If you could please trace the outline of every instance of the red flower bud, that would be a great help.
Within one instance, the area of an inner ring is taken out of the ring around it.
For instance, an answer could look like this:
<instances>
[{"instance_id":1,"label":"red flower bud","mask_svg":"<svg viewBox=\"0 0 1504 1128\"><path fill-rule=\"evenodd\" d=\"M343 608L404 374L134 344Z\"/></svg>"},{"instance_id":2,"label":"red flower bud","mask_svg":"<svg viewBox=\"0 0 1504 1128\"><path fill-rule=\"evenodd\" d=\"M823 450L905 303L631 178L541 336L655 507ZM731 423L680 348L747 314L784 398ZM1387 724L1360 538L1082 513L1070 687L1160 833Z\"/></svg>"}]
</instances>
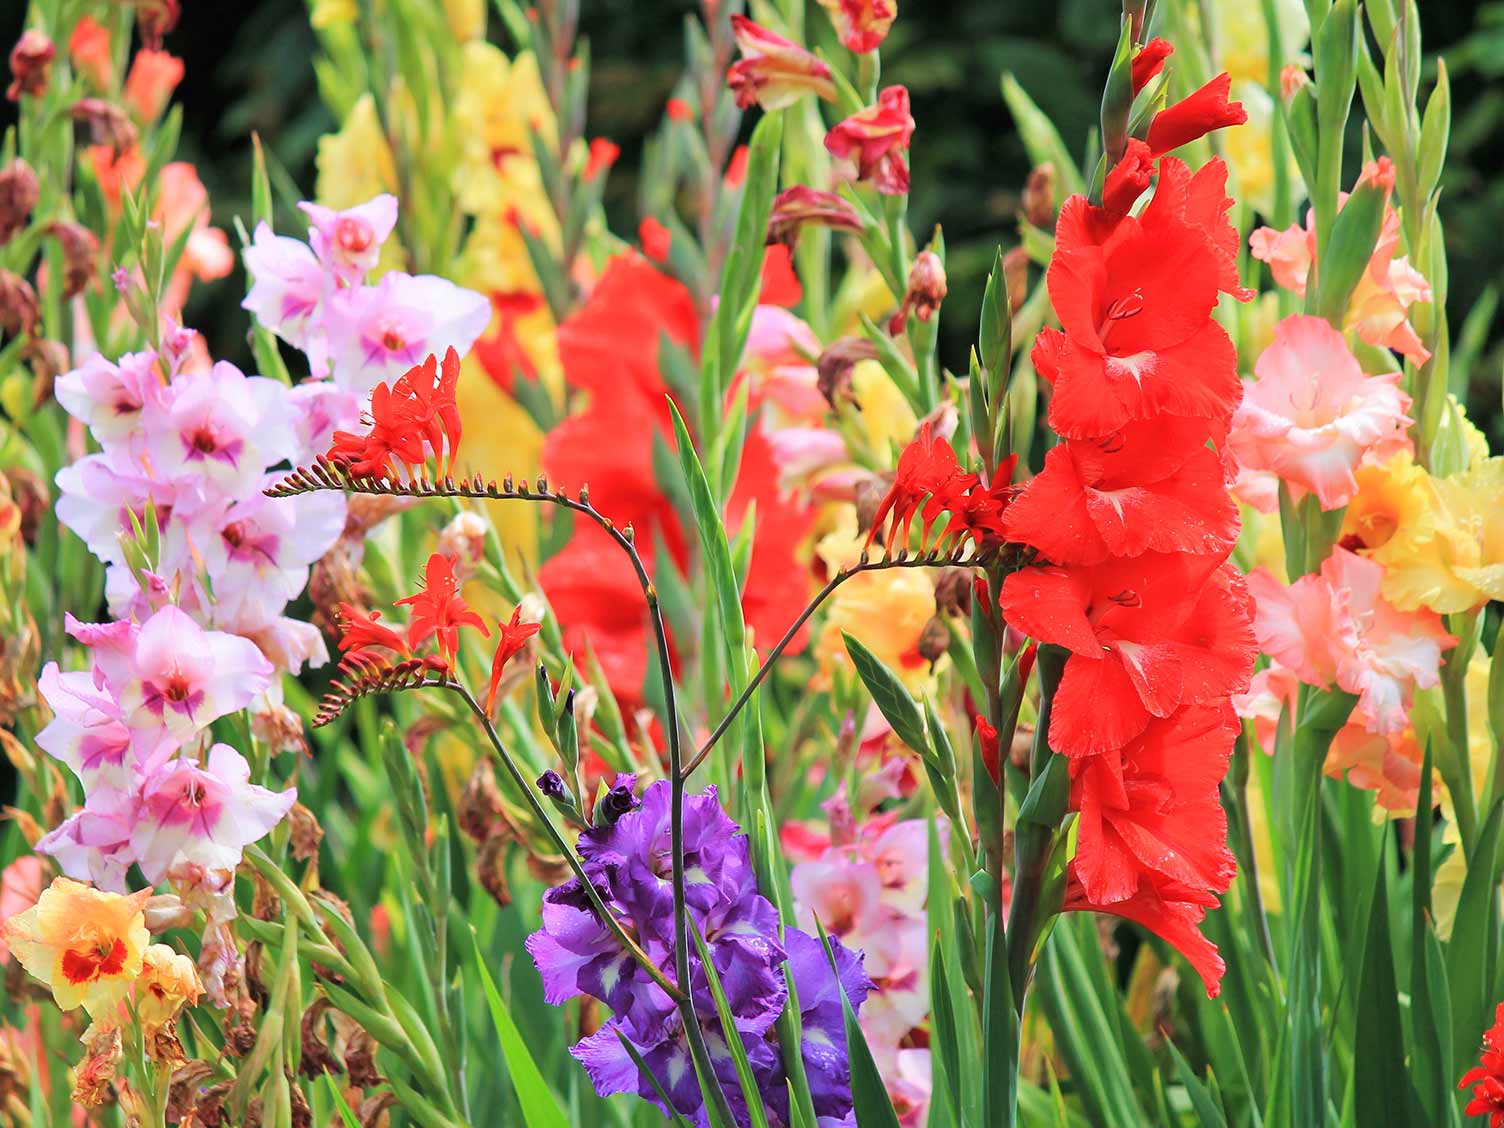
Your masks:
<instances>
[{"instance_id":1,"label":"red flower bud","mask_svg":"<svg viewBox=\"0 0 1504 1128\"><path fill-rule=\"evenodd\" d=\"M56 52L53 42L38 29L32 28L24 32L13 47L9 60L13 80L7 90L7 97L13 101L18 101L22 95L38 96L46 92L50 76L50 67Z\"/></svg>"},{"instance_id":2,"label":"red flower bud","mask_svg":"<svg viewBox=\"0 0 1504 1128\"><path fill-rule=\"evenodd\" d=\"M897 16L897 0L819 0L820 5L827 10L843 45L853 52L859 54L876 50L885 38Z\"/></svg>"}]
</instances>

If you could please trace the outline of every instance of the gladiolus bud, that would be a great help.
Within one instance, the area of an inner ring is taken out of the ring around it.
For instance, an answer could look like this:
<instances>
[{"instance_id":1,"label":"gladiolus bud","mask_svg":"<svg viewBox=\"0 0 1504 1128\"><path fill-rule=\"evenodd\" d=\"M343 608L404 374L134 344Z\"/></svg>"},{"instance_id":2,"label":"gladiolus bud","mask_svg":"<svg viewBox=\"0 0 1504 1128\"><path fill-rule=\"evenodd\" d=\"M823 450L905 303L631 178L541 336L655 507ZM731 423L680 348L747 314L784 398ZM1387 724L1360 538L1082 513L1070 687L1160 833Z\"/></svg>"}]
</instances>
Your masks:
<instances>
[{"instance_id":1,"label":"gladiolus bud","mask_svg":"<svg viewBox=\"0 0 1504 1128\"><path fill-rule=\"evenodd\" d=\"M1022 193L1022 209L1025 220L1033 226L1047 230L1053 229L1057 212L1055 201L1055 172L1053 164L1046 162L1031 170Z\"/></svg>"},{"instance_id":2,"label":"gladiolus bud","mask_svg":"<svg viewBox=\"0 0 1504 1128\"><path fill-rule=\"evenodd\" d=\"M1288 103L1299 90L1311 85L1310 75L1301 67L1292 63L1284 66L1280 73L1280 85L1281 97Z\"/></svg>"},{"instance_id":3,"label":"gladiolus bud","mask_svg":"<svg viewBox=\"0 0 1504 1128\"><path fill-rule=\"evenodd\" d=\"M921 321L928 321L939 308L947 293L947 279L943 263L935 252L925 250L917 256L911 268L906 291L899 309L888 322L889 335L896 335L902 331L911 313Z\"/></svg>"},{"instance_id":4,"label":"gladiolus bud","mask_svg":"<svg viewBox=\"0 0 1504 1128\"><path fill-rule=\"evenodd\" d=\"M804 93L811 92L826 100L834 100L836 93L832 73L829 66L801 46L768 30L743 16L733 15L731 19L736 41L742 56L728 71L728 82L739 108L746 109L756 103L766 110L782 109L792 104Z\"/></svg>"},{"instance_id":5,"label":"gladiolus bud","mask_svg":"<svg viewBox=\"0 0 1504 1128\"><path fill-rule=\"evenodd\" d=\"M807 224L860 234L865 226L853 206L838 194L816 190L804 185L795 185L783 191L776 197L770 214L766 240L768 244L783 244L793 250L800 229Z\"/></svg>"},{"instance_id":6,"label":"gladiolus bud","mask_svg":"<svg viewBox=\"0 0 1504 1128\"><path fill-rule=\"evenodd\" d=\"M597 805L595 822L600 826L611 826L623 815L636 808L640 804L635 795L636 775L629 773L618 773L615 777L612 787Z\"/></svg>"},{"instance_id":7,"label":"gladiolus bud","mask_svg":"<svg viewBox=\"0 0 1504 1128\"><path fill-rule=\"evenodd\" d=\"M25 31L13 47L9 59L12 76L12 81L7 90L7 97L13 101L18 101L22 95L38 96L46 92L50 76L50 67L56 52L53 42L38 29L32 28Z\"/></svg>"},{"instance_id":8,"label":"gladiolus bud","mask_svg":"<svg viewBox=\"0 0 1504 1128\"><path fill-rule=\"evenodd\" d=\"M4 170L0 170L0 245L6 243L20 230L25 227L39 199L39 185L35 172L25 160L16 157Z\"/></svg>"},{"instance_id":9,"label":"gladiolus bud","mask_svg":"<svg viewBox=\"0 0 1504 1128\"><path fill-rule=\"evenodd\" d=\"M1029 254L1022 245L1011 249L1003 255L1003 272L1008 294L1010 313L1017 314L1027 297Z\"/></svg>"}]
</instances>

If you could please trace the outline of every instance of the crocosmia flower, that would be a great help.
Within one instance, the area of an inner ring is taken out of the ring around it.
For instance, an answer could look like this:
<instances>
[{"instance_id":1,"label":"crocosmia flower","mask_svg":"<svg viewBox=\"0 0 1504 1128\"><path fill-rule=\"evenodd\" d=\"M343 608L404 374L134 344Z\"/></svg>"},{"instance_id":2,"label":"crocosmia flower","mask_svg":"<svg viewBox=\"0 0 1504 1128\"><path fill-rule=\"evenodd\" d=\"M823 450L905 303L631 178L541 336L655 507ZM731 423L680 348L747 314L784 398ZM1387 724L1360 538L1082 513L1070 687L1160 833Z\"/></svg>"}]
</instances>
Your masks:
<instances>
[{"instance_id":1,"label":"crocosmia flower","mask_svg":"<svg viewBox=\"0 0 1504 1128\"><path fill-rule=\"evenodd\" d=\"M1496 1008L1494 1024L1483 1034L1480 1064L1465 1074L1459 1082L1458 1089L1472 1088L1471 1098L1464 1111L1467 1117L1488 1117L1489 1128L1500 1128L1504 1123L1504 1002Z\"/></svg>"},{"instance_id":2,"label":"crocosmia flower","mask_svg":"<svg viewBox=\"0 0 1504 1128\"><path fill-rule=\"evenodd\" d=\"M824 146L836 158L855 162L858 179L872 183L881 194L902 195L909 191L910 174L905 156L916 125L910 113L908 90L902 86L889 86L880 93L877 103L843 120L827 133Z\"/></svg>"},{"instance_id":3,"label":"crocosmia flower","mask_svg":"<svg viewBox=\"0 0 1504 1128\"><path fill-rule=\"evenodd\" d=\"M14 956L32 975L49 987L60 1010L71 1010L82 1005L95 1020L110 1019L116 1006L126 998L143 965L143 955L149 940L142 907L152 891L146 890L127 896L99 891L65 877L59 877L43 892L36 905L8 919L0 928Z\"/></svg>"},{"instance_id":4,"label":"crocosmia flower","mask_svg":"<svg viewBox=\"0 0 1504 1128\"><path fill-rule=\"evenodd\" d=\"M1277 325L1274 342L1261 354L1232 425L1228 447L1244 468L1273 473L1288 484L1296 501L1310 491L1316 494L1324 511L1340 508L1350 503L1358 488L1355 471L1366 455L1380 462L1409 443L1405 436L1410 398L1399 389L1400 372L1377 376L1365 375L1341 334L1320 317L1294 315Z\"/></svg>"}]
</instances>

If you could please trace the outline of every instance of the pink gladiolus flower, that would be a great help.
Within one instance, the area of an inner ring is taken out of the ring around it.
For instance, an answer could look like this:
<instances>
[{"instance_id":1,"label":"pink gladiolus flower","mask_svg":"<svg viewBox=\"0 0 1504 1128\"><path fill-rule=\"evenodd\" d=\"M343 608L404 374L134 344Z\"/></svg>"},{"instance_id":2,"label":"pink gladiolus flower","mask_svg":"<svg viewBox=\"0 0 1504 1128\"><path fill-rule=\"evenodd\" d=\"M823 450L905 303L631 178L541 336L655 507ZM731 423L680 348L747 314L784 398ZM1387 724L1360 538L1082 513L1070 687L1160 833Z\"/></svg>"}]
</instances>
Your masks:
<instances>
[{"instance_id":1,"label":"pink gladiolus flower","mask_svg":"<svg viewBox=\"0 0 1504 1128\"><path fill-rule=\"evenodd\" d=\"M821 6L826 9L844 46L849 50L859 54L876 50L885 38L897 16L897 0L818 0Z\"/></svg>"},{"instance_id":2,"label":"pink gladiolus flower","mask_svg":"<svg viewBox=\"0 0 1504 1128\"><path fill-rule=\"evenodd\" d=\"M106 891L122 893L127 891L126 874L134 859L130 847L130 837L136 817L136 793L100 789L91 794L83 807L39 840L35 847L36 852L52 857L67 876L91 883Z\"/></svg>"},{"instance_id":3,"label":"pink gladiolus flower","mask_svg":"<svg viewBox=\"0 0 1504 1128\"><path fill-rule=\"evenodd\" d=\"M156 355L150 351L123 355L118 365L96 353L87 358L78 368L59 376L54 385L54 393L59 403L74 417L87 425L102 445L121 442L140 432L142 412L158 404L162 398L163 382L155 370Z\"/></svg>"},{"instance_id":4,"label":"pink gladiolus flower","mask_svg":"<svg viewBox=\"0 0 1504 1128\"><path fill-rule=\"evenodd\" d=\"M1228 448L1245 468L1272 472L1288 484L1297 498L1314 491L1325 511L1345 506L1358 491L1354 471L1367 454L1381 461L1408 444L1404 435L1410 398L1397 387L1401 375L1366 376L1340 334L1321 318L1297 315L1287 318L1277 328L1274 340L1255 365L1256 379L1247 385L1243 401L1233 419Z\"/></svg>"},{"instance_id":5,"label":"pink gladiolus flower","mask_svg":"<svg viewBox=\"0 0 1504 1128\"><path fill-rule=\"evenodd\" d=\"M298 205L311 221L310 243L315 254L344 285L357 285L376 264L382 245L395 227L398 211L397 198L389 194L381 194L362 204L340 211L304 201Z\"/></svg>"},{"instance_id":6,"label":"pink gladiolus flower","mask_svg":"<svg viewBox=\"0 0 1504 1128\"><path fill-rule=\"evenodd\" d=\"M168 475L188 471L199 475L233 498L248 495L267 469L292 455L295 443L285 386L265 377L247 377L234 365L221 361L207 374L176 380L163 431L149 447L150 464L156 473Z\"/></svg>"},{"instance_id":7,"label":"pink gladiolus flower","mask_svg":"<svg viewBox=\"0 0 1504 1128\"><path fill-rule=\"evenodd\" d=\"M41 860L34 855L25 855L10 863L0 875L0 923L33 906L40 897L44 883L44 877ZM0 931L0 966L9 961L10 950Z\"/></svg>"},{"instance_id":8,"label":"pink gladiolus flower","mask_svg":"<svg viewBox=\"0 0 1504 1128\"><path fill-rule=\"evenodd\" d=\"M1431 356L1407 318L1411 304L1433 300L1429 282L1402 256L1396 257L1400 234L1400 215L1386 200L1380 234L1370 261L1351 297L1344 321L1367 343L1397 351L1418 366ZM1308 211L1304 228L1294 225L1282 231L1260 227L1249 236L1252 256L1269 264L1276 283L1303 297L1316 251L1314 211ZM1388 193L1394 187L1394 169L1388 156L1366 164L1358 183L1374 182Z\"/></svg>"},{"instance_id":9,"label":"pink gladiolus flower","mask_svg":"<svg viewBox=\"0 0 1504 1128\"><path fill-rule=\"evenodd\" d=\"M1323 687L1335 686L1360 698L1351 719L1373 732L1392 735L1404 729L1415 689L1437 686L1443 651L1458 641L1444 629L1440 617L1431 611L1400 612L1379 595L1384 565L1338 547L1323 564L1320 573L1304 576L1287 588L1264 569L1255 569L1248 577L1249 590L1257 606L1254 627L1261 649L1307 684Z\"/></svg>"},{"instance_id":10,"label":"pink gladiolus flower","mask_svg":"<svg viewBox=\"0 0 1504 1128\"><path fill-rule=\"evenodd\" d=\"M142 784L138 819L131 835L131 848L147 880L155 883L164 879L170 869L185 862L213 870L232 870L239 864L243 848L264 836L284 817L297 797L294 787L278 793L250 783L250 765L234 748L218 743L210 749L205 766L183 758L160 765Z\"/></svg>"},{"instance_id":11,"label":"pink gladiolus flower","mask_svg":"<svg viewBox=\"0 0 1504 1128\"><path fill-rule=\"evenodd\" d=\"M274 234L269 225L263 222L256 227L252 243L243 253L246 268L253 282L242 304L259 323L296 348L306 351L310 342L310 327L325 298L328 283L317 256L307 244L292 238Z\"/></svg>"},{"instance_id":12,"label":"pink gladiolus flower","mask_svg":"<svg viewBox=\"0 0 1504 1128\"><path fill-rule=\"evenodd\" d=\"M442 355L450 346L463 356L490 323L491 305L486 297L434 276L414 276L395 272L386 274L377 286L339 293L329 314L329 343L335 381L364 395L383 382L393 382L432 353Z\"/></svg>"},{"instance_id":13,"label":"pink gladiolus flower","mask_svg":"<svg viewBox=\"0 0 1504 1128\"><path fill-rule=\"evenodd\" d=\"M904 195L909 191L910 176L905 156L916 124L910 113L908 90L902 86L890 86L881 91L877 104L845 119L830 130L825 139L825 147L834 157L855 161L858 179L871 182L881 194Z\"/></svg>"},{"instance_id":14,"label":"pink gladiolus flower","mask_svg":"<svg viewBox=\"0 0 1504 1128\"><path fill-rule=\"evenodd\" d=\"M131 786L135 761L130 730L118 701L111 693L96 684L92 675L87 671L62 672L55 661L43 667L39 680L39 691L53 712L53 719L36 737L36 745L71 769L88 791L103 787L119 790Z\"/></svg>"},{"instance_id":15,"label":"pink gladiolus flower","mask_svg":"<svg viewBox=\"0 0 1504 1128\"><path fill-rule=\"evenodd\" d=\"M732 15L731 20L737 45L743 57L731 66L728 75L728 83L740 108L745 109L756 103L766 110L778 110L793 104L805 93L811 92L826 100L835 100L836 92L830 67L806 49L741 15Z\"/></svg>"},{"instance_id":16,"label":"pink gladiolus flower","mask_svg":"<svg viewBox=\"0 0 1504 1128\"><path fill-rule=\"evenodd\" d=\"M188 231L182 255L177 264L163 300L164 311L173 315L182 308L193 280L210 281L228 276L234 265L234 257L224 231L211 226L208 193L192 164L180 161L167 164L158 176L158 198L154 218L162 224L164 243L171 248Z\"/></svg>"}]
</instances>

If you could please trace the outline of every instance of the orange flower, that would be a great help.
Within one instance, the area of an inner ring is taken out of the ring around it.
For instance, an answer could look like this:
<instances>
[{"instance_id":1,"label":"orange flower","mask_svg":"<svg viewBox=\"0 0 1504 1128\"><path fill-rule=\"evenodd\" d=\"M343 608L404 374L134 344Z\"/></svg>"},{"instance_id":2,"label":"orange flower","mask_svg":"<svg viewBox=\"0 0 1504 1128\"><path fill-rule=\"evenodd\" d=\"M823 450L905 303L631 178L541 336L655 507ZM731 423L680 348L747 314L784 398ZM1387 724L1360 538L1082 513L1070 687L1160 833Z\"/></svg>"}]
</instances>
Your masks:
<instances>
[{"instance_id":1,"label":"orange flower","mask_svg":"<svg viewBox=\"0 0 1504 1128\"><path fill-rule=\"evenodd\" d=\"M494 657L485 708L489 714L493 709L505 667L508 661L523 649L529 639L539 632L542 624L535 622L521 622L522 607L518 606L512 614L509 621L498 623L500 634L499 644Z\"/></svg>"},{"instance_id":2,"label":"orange flower","mask_svg":"<svg viewBox=\"0 0 1504 1128\"><path fill-rule=\"evenodd\" d=\"M141 49L134 58L124 86L124 101L140 123L154 122L164 111L173 92L184 76L184 64L182 60L164 51Z\"/></svg>"},{"instance_id":3,"label":"orange flower","mask_svg":"<svg viewBox=\"0 0 1504 1128\"><path fill-rule=\"evenodd\" d=\"M430 557L425 568L425 587L418 593L397 601L397 605L411 605L412 611L407 636L409 646L416 647L432 635L436 635L440 653L446 662L452 663L458 644L458 629L462 626L476 627L489 639L489 631L484 622L459 593L450 558L435 552Z\"/></svg>"},{"instance_id":4,"label":"orange flower","mask_svg":"<svg viewBox=\"0 0 1504 1128\"><path fill-rule=\"evenodd\" d=\"M73 65L90 79L95 88L101 91L108 89L112 85L114 74L113 54L108 30L91 16L85 15L76 25L69 39L68 52Z\"/></svg>"},{"instance_id":5,"label":"orange flower","mask_svg":"<svg viewBox=\"0 0 1504 1128\"><path fill-rule=\"evenodd\" d=\"M36 905L7 920L0 930L16 958L32 975L48 985L59 1008L67 1011L82 1005L94 1019L106 1018L125 997L141 971L149 937L142 908L152 892L148 889L129 895L111 894L61 876L43 892Z\"/></svg>"}]
</instances>

